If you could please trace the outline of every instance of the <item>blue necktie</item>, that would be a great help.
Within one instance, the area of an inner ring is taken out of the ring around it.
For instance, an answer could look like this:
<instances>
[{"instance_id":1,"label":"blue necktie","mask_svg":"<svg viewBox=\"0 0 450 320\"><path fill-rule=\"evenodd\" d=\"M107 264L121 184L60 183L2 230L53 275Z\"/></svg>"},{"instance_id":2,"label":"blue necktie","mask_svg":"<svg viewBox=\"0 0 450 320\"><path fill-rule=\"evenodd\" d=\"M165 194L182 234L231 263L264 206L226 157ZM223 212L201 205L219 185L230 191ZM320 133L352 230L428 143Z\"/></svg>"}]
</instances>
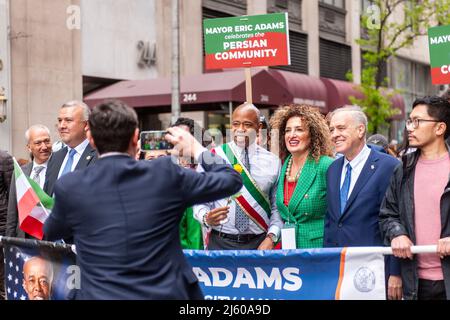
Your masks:
<instances>
[{"instance_id":1,"label":"blue necktie","mask_svg":"<svg viewBox=\"0 0 450 320\"><path fill-rule=\"evenodd\" d=\"M72 167L74 158L75 153L76 155L76 150L74 149L70 149L69 154L69 156L66 163L64 168L60 176L61 177L67 173L71 172L72 171Z\"/></svg>"},{"instance_id":2,"label":"blue necktie","mask_svg":"<svg viewBox=\"0 0 450 320\"><path fill-rule=\"evenodd\" d=\"M350 188L351 176L351 172L352 168L349 162L346 167L347 169L344 181L342 187L340 191L340 208L341 214L343 213L345 208L348 197L349 190Z\"/></svg>"}]
</instances>

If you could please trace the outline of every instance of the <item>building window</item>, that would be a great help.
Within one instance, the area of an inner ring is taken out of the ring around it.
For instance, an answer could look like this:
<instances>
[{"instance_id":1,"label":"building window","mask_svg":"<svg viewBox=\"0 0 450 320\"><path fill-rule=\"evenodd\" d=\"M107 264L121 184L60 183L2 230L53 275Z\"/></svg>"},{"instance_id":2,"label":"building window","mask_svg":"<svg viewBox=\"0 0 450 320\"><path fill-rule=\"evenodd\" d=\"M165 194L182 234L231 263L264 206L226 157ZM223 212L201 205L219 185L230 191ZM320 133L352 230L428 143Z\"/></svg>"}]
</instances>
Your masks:
<instances>
[{"instance_id":1,"label":"building window","mask_svg":"<svg viewBox=\"0 0 450 320\"><path fill-rule=\"evenodd\" d=\"M319 48L320 46L320 73L321 77L324 77L342 80L346 80L346 73L351 70L352 66L351 61L351 47L346 45L323 39L320 39Z\"/></svg>"},{"instance_id":2,"label":"building window","mask_svg":"<svg viewBox=\"0 0 450 320\"><path fill-rule=\"evenodd\" d=\"M231 1L227 0L202 0L202 7L210 9L216 11L225 13L232 16L241 16L246 15L247 11L247 0L235 0Z\"/></svg>"},{"instance_id":3,"label":"building window","mask_svg":"<svg viewBox=\"0 0 450 320\"><path fill-rule=\"evenodd\" d=\"M411 111L412 104L416 98L423 97L423 96L436 94L437 90L437 86L432 86L431 83L430 67L429 66L398 57L394 59L393 58L391 80L393 88L400 89L405 101L406 111L407 113Z\"/></svg>"},{"instance_id":4,"label":"building window","mask_svg":"<svg viewBox=\"0 0 450 320\"><path fill-rule=\"evenodd\" d=\"M345 7L345 1L343 0L320 0L321 3L327 4L335 7L344 9Z\"/></svg>"},{"instance_id":5,"label":"building window","mask_svg":"<svg viewBox=\"0 0 450 320\"><path fill-rule=\"evenodd\" d=\"M365 14L367 10L368 7L372 5L373 5L373 0L361 0L361 14Z\"/></svg>"},{"instance_id":6,"label":"building window","mask_svg":"<svg viewBox=\"0 0 450 320\"><path fill-rule=\"evenodd\" d=\"M267 13L278 13L283 12L283 13L287 12L289 19L289 30L298 31L302 32L302 21L301 17L302 9L301 11L302 1L300 0L285 0L281 1L277 0L267 0Z\"/></svg>"},{"instance_id":7,"label":"building window","mask_svg":"<svg viewBox=\"0 0 450 320\"><path fill-rule=\"evenodd\" d=\"M308 62L307 39L307 35L298 32L290 31L289 34L290 54L291 60L291 65L281 66L277 66L273 68L284 70L300 73L308 74Z\"/></svg>"},{"instance_id":8,"label":"building window","mask_svg":"<svg viewBox=\"0 0 450 320\"><path fill-rule=\"evenodd\" d=\"M289 0L275 0L275 6L279 8L286 9L288 9L288 4Z\"/></svg>"}]
</instances>

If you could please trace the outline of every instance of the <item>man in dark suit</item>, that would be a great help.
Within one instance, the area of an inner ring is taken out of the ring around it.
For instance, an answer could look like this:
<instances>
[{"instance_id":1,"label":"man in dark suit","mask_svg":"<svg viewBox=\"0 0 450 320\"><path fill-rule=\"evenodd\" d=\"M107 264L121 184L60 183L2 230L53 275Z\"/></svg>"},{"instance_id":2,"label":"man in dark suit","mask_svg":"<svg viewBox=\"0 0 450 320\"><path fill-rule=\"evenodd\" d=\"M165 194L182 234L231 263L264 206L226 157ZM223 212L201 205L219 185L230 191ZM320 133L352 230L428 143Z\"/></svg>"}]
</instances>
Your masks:
<instances>
[{"instance_id":1,"label":"man in dark suit","mask_svg":"<svg viewBox=\"0 0 450 320\"><path fill-rule=\"evenodd\" d=\"M366 144L367 118L359 107L346 107L335 110L331 115L330 128L332 139L337 152L344 155L333 162L327 171L327 211L325 219L324 247L369 246L383 246L378 221L380 207L393 172L399 162L393 157L369 148ZM388 299L400 299L402 295L401 290L401 280L398 260L390 257L386 261L386 274L388 278Z\"/></svg>"},{"instance_id":2,"label":"man in dark suit","mask_svg":"<svg viewBox=\"0 0 450 320\"><path fill-rule=\"evenodd\" d=\"M30 127L25 133L25 138L27 142L27 147L33 161L21 167L25 175L30 177L43 188L45 180L47 165L52 152L52 146L49 129L46 126L37 124ZM24 238L35 238L30 235L25 233L20 227L18 221L17 196L16 192L15 179L12 179L10 189L8 207L6 230L6 236Z\"/></svg>"},{"instance_id":3,"label":"man in dark suit","mask_svg":"<svg viewBox=\"0 0 450 320\"><path fill-rule=\"evenodd\" d=\"M60 150L54 153L49 162L46 175L44 190L48 195L52 196L55 182L63 175L69 172L87 167L95 163L97 157L96 150L90 146L85 134L89 129L87 124L90 111L89 107L84 103L80 101L69 101L63 105L60 109L58 117L58 130L61 140L66 146Z\"/></svg>"},{"instance_id":4,"label":"man in dark suit","mask_svg":"<svg viewBox=\"0 0 450 320\"><path fill-rule=\"evenodd\" d=\"M66 175L55 183L55 206L44 226L44 232L50 240L73 236L77 251L77 263L80 268L81 288L75 295L76 299L203 299L197 279L182 252L179 236L179 225L183 212L188 206L227 197L239 191L242 186L242 180L239 174L218 157L210 153L186 131L177 127L169 128L166 138L185 157L194 157L202 164L206 172L200 173L177 166L176 159L166 156L150 161L136 161L135 156L139 135L137 116L134 110L118 101L109 101L95 107L89 118L89 139L101 155L95 165Z\"/></svg>"}]
</instances>

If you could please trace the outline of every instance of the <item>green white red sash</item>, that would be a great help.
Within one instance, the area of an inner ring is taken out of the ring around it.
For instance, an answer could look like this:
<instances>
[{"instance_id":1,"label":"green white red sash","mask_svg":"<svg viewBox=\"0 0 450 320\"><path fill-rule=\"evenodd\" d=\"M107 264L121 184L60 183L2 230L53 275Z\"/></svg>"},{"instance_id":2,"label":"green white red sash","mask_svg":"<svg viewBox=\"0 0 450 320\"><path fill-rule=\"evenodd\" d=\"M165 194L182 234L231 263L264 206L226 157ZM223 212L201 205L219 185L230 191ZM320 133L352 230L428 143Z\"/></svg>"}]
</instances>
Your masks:
<instances>
[{"instance_id":1,"label":"green white red sash","mask_svg":"<svg viewBox=\"0 0 450 320\"><path fill-rule=\"evenodd\" d=\"M264 192L262 192L257 184L245 167L239 160L230 144L224 144L214 150L216 154L224 159L233 166L239 164L242 168L241 176L243 181L243 186L239 194L235 199L236 202L256 225L266 232L268 231L268 221L271 215L271 209L270 202Z\"/></svg>"}]
</instances>

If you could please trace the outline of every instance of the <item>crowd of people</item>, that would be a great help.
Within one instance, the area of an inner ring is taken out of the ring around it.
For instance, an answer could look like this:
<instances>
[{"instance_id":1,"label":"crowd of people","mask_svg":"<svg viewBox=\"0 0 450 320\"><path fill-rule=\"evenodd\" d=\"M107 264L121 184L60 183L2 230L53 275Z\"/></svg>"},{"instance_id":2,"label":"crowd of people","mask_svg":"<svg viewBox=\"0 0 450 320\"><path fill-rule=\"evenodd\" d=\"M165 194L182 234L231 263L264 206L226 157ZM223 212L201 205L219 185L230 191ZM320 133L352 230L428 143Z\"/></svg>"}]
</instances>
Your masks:
<instances>
[{"instance_id":1,"label":"crowd of people","mask_svg":"<svg viewBox=\"0 0 450 320\"><path fill-rule=\"evenodd\" d=\"M406 123L404 144L399 151L380 133L367 138L368 119L358 106L342 106L325 117L313 106L293 104L279 107L269 121L250 102L238 106L232 114L230 139L217 145L193 119L181 118L167 129L166 141L175 147L171 150L162 150L141 146L136 112L119 101L107 101L91 109L81 101L71 101L61 106L57 119L62 148L53 153L49 128L38 124L32 126L25 132L26 144L32 161L22 167L24 173L39 184L46 193L55 198L55 205L44 227L44 239L76 243L77 262L82 272L82 287L73 298L84 299L143 299L202 299L202 292L180 249L230 250L251 249L260 250L360 246L392 246L394 255L385 259L387 299L450 299L450 149L450 102L443 98L432 96L416 99ZM2 150L0 154L0 232L6 236L33 238L20 229L12 157ZM411 245L437 245L437 254L412 255Z\"/></svg>"}]
</instances>

